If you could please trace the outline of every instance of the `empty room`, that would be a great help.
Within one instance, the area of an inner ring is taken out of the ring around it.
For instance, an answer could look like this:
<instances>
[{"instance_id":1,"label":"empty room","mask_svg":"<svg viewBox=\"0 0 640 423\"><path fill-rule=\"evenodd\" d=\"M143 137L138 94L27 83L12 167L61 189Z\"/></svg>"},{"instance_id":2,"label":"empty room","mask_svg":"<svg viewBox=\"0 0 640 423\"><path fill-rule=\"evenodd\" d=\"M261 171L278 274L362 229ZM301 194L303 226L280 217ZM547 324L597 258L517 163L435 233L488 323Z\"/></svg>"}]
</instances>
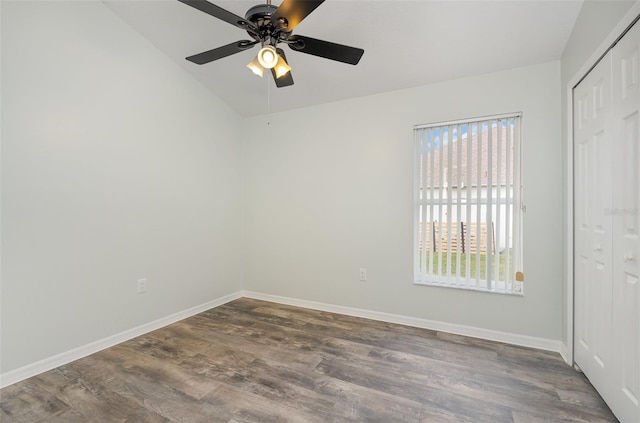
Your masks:
<instances>
[{"instance_id":1,"label":"empty room","mask_svg":"<svg viewBox=\"0 0 640 423\"><path fill-rule=\"evenodd\" d=\"M0 0L0 422L19 422L590 422L640 423L640 41L640 0L244 0Z\"/></svg>"}]
</instances>

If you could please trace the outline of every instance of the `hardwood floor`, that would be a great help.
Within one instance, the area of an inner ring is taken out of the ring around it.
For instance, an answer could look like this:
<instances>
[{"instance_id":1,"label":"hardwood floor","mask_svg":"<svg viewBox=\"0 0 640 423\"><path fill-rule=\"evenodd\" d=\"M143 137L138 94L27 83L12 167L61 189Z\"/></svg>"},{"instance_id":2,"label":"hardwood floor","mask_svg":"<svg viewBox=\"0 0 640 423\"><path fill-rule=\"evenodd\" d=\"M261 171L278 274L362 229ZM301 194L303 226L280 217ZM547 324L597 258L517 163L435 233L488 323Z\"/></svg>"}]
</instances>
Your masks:
<instances>
[{"instance_id":1,"label":"hardwood floor","mask_svg":"<svg viewBox=\"0 0 640 423\"><path fill-rule=\"evenodd\" d=\"M557 354L437 332L243 298L192 317L0 390L0 419L1 423L24 422L379 422L590 422L613 422L617 421L584 376L565 364Z\"/></svg>"}]
</instances>

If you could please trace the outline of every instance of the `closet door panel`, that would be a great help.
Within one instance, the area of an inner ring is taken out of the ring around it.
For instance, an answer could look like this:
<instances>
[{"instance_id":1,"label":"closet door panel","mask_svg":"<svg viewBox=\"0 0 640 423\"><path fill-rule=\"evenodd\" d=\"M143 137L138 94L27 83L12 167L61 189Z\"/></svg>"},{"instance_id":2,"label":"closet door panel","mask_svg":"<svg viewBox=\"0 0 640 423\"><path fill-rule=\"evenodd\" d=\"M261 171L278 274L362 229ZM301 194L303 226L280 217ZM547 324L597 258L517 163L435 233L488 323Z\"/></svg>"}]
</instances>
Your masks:
<instances>
[{"instance_id":1,"label":"closet door panel","mask_svg":"<svg viewBox=\"0 0 640 423\"><path fill-rule=\"evenodd\" d=\"M613 69L613 91L614 158L615 166L613 191L614 201L611 213L613 217L613 260L614 266L613 277L615 306L613 317L614 324L615 358L614 387L616 395L610 407L622 422L640 422L640 226L640 24L636 24L620 41L614 48L612 57Z\"/></svg>"},{"instance_id":2,"label":"closet door panel","mask_svg":"<svg viewBox=\"0 0 640 423\"><path fill-rule=\"evenodd\" d=\"M611 59L607 55L574 90L575 179L575 247L576 343L575 348L576 362L605 398L607 394L607 374L612 370L612 282L611 278L612 238L612 216L604 211L612 205L611 98Z\"/></svg>"}]
</instances>

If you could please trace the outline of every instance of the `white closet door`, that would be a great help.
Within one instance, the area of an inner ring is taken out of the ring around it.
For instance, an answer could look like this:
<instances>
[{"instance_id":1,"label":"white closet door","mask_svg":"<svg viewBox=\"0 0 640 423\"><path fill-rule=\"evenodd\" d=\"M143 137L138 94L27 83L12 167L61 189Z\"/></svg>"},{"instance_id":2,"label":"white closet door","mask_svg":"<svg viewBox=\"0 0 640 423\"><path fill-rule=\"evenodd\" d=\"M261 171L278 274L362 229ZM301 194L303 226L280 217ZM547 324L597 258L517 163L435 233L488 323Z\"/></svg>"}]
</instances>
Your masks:
<instances>
[{"instance_id":1,"label":"white closet door","mask_svg":"<svg viewBox=\"0 0 640 423\"><path fill-rule=\"evenodd\" d=\"M612 254L612 215L604 211L612 208L612 144L611 115L611 62L608 54L574 90L575 220L575 338L575 361L606 400L608 395L608 376L612 371L612 291L611 268Z\"/></svg>"},{"instance_id":2,"label":"white closet door","mask_svg":"<svg viewBox=\"0 0 640 423\"><path fill-rule=\"evenodd\" d=\"M614 200L611 212L613 216L613 258L614 312L613 316L614 332L614 359L615 364L613 396L610 406L621 422L640 422L640 233L640 54L640 24L637 23L612 50L613 110L614 143L613 148L615 166L613 192Z\"/></svg>"}]
</instances>

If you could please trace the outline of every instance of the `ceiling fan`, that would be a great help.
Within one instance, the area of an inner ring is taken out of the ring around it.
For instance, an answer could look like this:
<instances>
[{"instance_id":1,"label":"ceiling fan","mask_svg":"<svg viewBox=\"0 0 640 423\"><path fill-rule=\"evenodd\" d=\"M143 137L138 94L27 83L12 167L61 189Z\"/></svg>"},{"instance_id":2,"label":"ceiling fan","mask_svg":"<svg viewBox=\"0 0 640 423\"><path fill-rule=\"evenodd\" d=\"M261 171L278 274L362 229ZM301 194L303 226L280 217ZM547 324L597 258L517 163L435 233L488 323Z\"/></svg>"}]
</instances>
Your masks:
<instances>
[{"instance_id":1,"label":"ceiling fan","mask_svg":"<svg viewBox=\"0 0 640 423\"><path fill-rule=\"evenodd\" d=\"M354 65L358 63L364 52L363 49L343 45L299 35L293 35L292 30L315 9L322 4L325 0L283 0L279 7L272 5L270 0L266 3L251 7L246 13L244 18L239 16L205 0L178 0L181 2L246 31L253 40L242 40L185 58L196 64L202 65L249 49L260 43L262 47L255 59L247 65L256 75L263 76L264 69L270 69L277 87L293 86L293 79L283 50L277 44L286 44L293 50L324 58Z\"/></svg>"}]
</instances>

